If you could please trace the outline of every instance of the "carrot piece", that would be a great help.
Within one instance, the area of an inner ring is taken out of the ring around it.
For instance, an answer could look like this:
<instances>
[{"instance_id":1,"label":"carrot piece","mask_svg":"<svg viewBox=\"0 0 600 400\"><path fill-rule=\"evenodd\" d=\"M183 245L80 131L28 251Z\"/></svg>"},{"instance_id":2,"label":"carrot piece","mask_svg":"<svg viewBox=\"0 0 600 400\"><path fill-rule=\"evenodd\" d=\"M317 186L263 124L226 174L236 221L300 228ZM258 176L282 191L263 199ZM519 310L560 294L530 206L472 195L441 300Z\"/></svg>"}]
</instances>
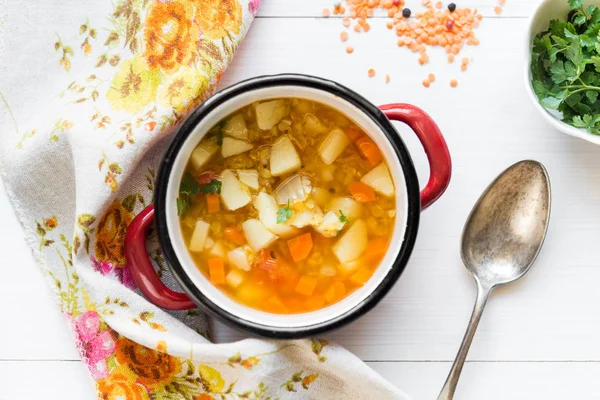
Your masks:
<instances>
[{"instance_id":1,"label":"carrot piece","mask_svg":"<svg viewBox=\"0 0 600 400\"><path fill-rule=\"evenodd\" d=\"M210 214L215 214L219 212L220 210L220 204L219 195L217 194L208 194L206 195L207 207L207 213Z\"/></svg>"},{"instance_id":2,"label":"carrot piece","mask_svg":"<svg viewBox=\"0 0 600 400\"><path fill-rule=\"evenodd\" d=\"M222 259L218 257L208 258L208 264L210 279L212 283L219 285L225 283L225 268L224 263Z\"/></svg>"},{"instance_id":3,"label":"carrot piece","mask_svg":"<svg viewBox=\"0 0 600 400\"><path fill-rule=\"evenodd\" d=\"M313 247L313 243L311 233L305 233L287 241L288 246L292 259L296 262L301 261L308 257Z\"/></svg>"},{"instance_id":4,"label":"carrot piece","mask_svg":"<svg viewBox=\"0 0 600 400\"><path fill-rule=\"evenodd\" d=\"M332 284L325 292L324 296L328 303L332 304L340 300L345 296L346 292L346 288L344 283L337 281Z\"/></svg>"},{"instance_id":5,"label":"carrot piece","mask_svg":"<svg viewBox=\"0 0 600 400\"><path fill-rule=\"evenodd\" d=\"M350 128L345 131L345 132L348 137L352 142L355 142L364 135L362 133L360 130L354 128Z\"/></svg>"},{"instance_id":6,"label":"carrot piece","mask_svg":"<svg viewBox=\"0 0 600 400\"><path fill-rule=\"evenodd\" d=\"M376 260L381 258L385 255L387 248L387 241L382 238L377 238L369 240L367 247L364 253L364 257L369 260Z\"/></svg>"},{"instance_id":7,"label":"carrot piece","mask_svg":"<svg viewBox=\"0 0 600 400\"><path fill-rule=\"evenodd\" d=\"M243 245L246 243L246 239L244 233L237 227L233 225L228 227L224 230L224 235L225 237L233 242L238 245Z\"/></svg>"},{"instance_id":8,"label":"carrot piece","mask_svg":"<svg viewBox=\"0 0 600 400\"><path fill-rule=\"evenodd\" d=\"M364 285L370 278L372 274L371 270L365 267L362 267L355 273L349 277L349 280L353 283L360 286Z\"/></svg>"},{"instance_id":9,"label":"carrot piece","mask_svg":"<svg viewBox=\"0 0 600 400\"><path fill-rule=\"evenodd\" d=\"M382 156L381 152L376 145L370 138L364 136L356 141L359 151L364 158L373 166L378 165L382 160Z\"/></svg>"},{"instance_id":10,"label":"carrot piece","mask_svg":"<svg viewBox=\"0 0 600 400\"><path fill-rule=\"evenodd\" d=\"M361 182L356 182L356 181L349 184L348 188L354 199L359 202L364 203L376 201L376 196L374 190L369 186Z\"/></svg>"},{"instance_id":11,"label":"carrot piece","mask_svg":"<svg viewBox=\"0 0 600 400\"><path fill-rule=\"evenodd\" d=\"M317 278L305 275L301 277L297 284L295 288L295 292L302 295L307 296L311 296L315 290L317 282Z\"/></svg>"},{"instance_id":12,"label":"carrot piece","mask_svg":"<svg viewBox=\"0 0 600 400\"><path fill-rule=\"evenodd\" d=\"M273 313L281 314L285 314L289 313L289 310L278 297L274 295L274 296L269 297L266 302L266 310Z\"/></svg>"}]
</instances>

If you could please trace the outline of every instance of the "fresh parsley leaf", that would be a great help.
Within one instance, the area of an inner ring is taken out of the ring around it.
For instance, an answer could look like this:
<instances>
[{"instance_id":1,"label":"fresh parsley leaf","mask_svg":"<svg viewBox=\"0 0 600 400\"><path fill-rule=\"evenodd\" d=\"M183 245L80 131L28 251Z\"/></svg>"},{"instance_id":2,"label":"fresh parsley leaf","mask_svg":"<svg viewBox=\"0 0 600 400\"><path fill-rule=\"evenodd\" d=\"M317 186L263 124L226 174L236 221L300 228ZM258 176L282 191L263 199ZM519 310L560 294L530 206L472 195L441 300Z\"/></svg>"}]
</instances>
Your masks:
<instances>
[{"instance_id":1,"label":"fresh parsley leaf","mask_svg":"<svg viewBox=\"0 0 600 400\"><path fill-rule=\"evenodd\" d=\"M199 190L200 193L207 194L220 194L221 192L222 182L216 179L212 179L210 182L202 186Z\"/></svg>"},{"instance_id":2,"label":"fresh parsley leaf","mask_svg":"<svg viewBox=\"0 0 600 400\"><path fill-rule=\"evenodd\" d=\"M570 7L573 9L581 9L583 6L584 0L569 0L568 2Z\"/></svg>"},{"instance_id":3,"label":"fresh parsley leaf","mask_svg":"<svg viewBox=\"0 0 600 400\"><path fill-rule=\"evenodd\" d=\"M277 224L284 223L289 220L292 216L292 211L290 208L290 204L289 199L287 205L287 206L283 208L278 209L277 214Z\"/></svg>"},{"instance_id":4,"label":"fresh parsley leaf","mask_svg":"<svg viewBox=\"0 0 600 400\"><path fill-rule=\"evenodd\" d=\"M557 110L561 102L561 100L554 97L544 97L540 102L541 105L546 108L555 110L556 108Z\"/></svg>"},{"instance_id":5,"label":"fresh parsley leaf","mask_svg":"<svg viewBox=\"0 0 600 400\"><path fill-rule=\"evenodd\" d=\"M180 194L193 195L197 194L199 189L199 185L196 179L188 172L186 172L183 177L181 182L179 192Z\"/></svg>"},{"instance_id":6,"label":"fresh parsley leaf","mask_svg":"<svg viewBox=\"0 0 600 400\"><path fill-rule=\"evenodd\" d=\"M339 218L340 222L345 223L349 222L347 216L345 216L342 210L339 210L340 216Z\"/></svg>"},{"instance_id":7,"label":"fresh parsley leaf","mask_svg":"<svg viewBox=\"0 0 600 400\"><path fill-rule=\"evenodd\" d=\"M177 215L180 216L189 208L189 204L188 201L184 200L180 199L182 198L178 198L176 199L177 209Z\"/></svg>"},{"instance_id":8,"label":"fresh parsley leaf","mask_svg":"<svg viewBox=\"0 0 600 400\"><path fill-rule=\"evenodd\" d=\"M584 93L590 102L591 103L595 103L598 98L598 91L593 90L589 90Z\"/></svg>"},{"instance_id":9,"label":"fresh parsley leaf","mask_svg":"<svg viewBox=\"0 0 600 400\"><path fill-rule=\"evenodd\" d=\"M180 184L179 192L179 196L177 200L177 205L178 215L183 214L189 207L190 196L198 193L199 189L199 185L196 179L187 171L184 175Z\"/></svg>"}]
</instances>

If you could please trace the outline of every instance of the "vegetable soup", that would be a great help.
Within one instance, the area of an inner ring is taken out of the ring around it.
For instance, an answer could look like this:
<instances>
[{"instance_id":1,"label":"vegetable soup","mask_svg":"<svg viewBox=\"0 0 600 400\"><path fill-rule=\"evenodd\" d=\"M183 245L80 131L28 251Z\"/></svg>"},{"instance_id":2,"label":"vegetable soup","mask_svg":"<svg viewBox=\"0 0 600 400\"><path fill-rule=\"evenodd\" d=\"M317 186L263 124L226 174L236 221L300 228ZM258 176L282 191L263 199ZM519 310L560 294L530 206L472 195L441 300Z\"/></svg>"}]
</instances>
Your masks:
<instances>
[{"instance_id":1,"label":"vegetable soup","mask_svg":"<svg viewBox=\"0 0 600 400\"><path fill-rule=\"evenodd\" d=\"M181 182L177 205L184 241L195 263L211 282L241 304L260 310L280 314L310 312L339 301L367 282L386 253L393 232L396 211L394 184L381 151L365 132L341 113L321 103L295 98L281 98L254 103L234 112L212 128L193 151Z\"/></svg>"}]
</instances>

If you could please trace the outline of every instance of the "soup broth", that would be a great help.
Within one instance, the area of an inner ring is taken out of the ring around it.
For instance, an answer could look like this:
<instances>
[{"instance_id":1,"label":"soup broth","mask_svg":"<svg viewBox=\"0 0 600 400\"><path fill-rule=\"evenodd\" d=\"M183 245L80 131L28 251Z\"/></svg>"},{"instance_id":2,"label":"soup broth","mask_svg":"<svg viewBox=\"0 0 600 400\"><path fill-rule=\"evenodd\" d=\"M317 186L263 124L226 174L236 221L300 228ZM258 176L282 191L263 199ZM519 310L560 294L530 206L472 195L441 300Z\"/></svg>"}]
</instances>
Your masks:
<instances>
[{"instance_id":1,"label":"soup broth","mask_svg":"<svg viewBox=\"0 0 600 400\"><path fill-rule=\"evenodd\" d=\"M393 230L396 211L394 184L381 151L367 133L339 112L321 103L295 98L280 98L254 103L234 112L214 126L193 151L182 179L177 204L182 233L187 247L197 267L215 285L241 304L263 311L282 314L314 311L338 302L366 283L386 253Z\"/></svg>"}]
</instances>

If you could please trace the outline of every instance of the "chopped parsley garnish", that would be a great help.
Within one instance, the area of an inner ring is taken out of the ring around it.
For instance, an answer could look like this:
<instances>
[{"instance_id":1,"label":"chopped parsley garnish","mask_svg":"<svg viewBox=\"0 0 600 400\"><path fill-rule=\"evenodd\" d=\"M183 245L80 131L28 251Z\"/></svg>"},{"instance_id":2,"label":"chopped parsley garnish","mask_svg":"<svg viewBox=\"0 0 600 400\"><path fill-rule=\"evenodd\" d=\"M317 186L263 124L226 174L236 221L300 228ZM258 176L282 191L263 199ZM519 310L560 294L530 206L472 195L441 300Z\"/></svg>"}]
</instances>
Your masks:
<instances>
[{"instance_id":1,"label":"chopped parsley garnish","mask_svg":"<svg viewBox=\"0 0 600 400\"><path fill-rule=\"evenodd\" d=\"M179 192L179 196L177 199L177 207L178 215L182 215L186 211L189 209L190 196L193 195L198 194L199 190L199 185L196 179L188 172L186 172L183 177L180 184Z\"/></svg>"},{"instance_id":2,"label":"chopped parsley garnish","mask_svg":"<svg viewBox=\"0 0 600 400\"><path fill-rule=\"evenodd\" d=\"M339 218L340 222L345 223L349 222L347 216L345 216L342 210L339 210L340 216Z\"/></svg>"},{"instance_id":3,"label":"chopped parsley garnish","mask_svg":"<svg viewBox=\"0 0 600 400\"><path fill-rule=\"evenodd\" d=\"M531 59L532 86L540 103L544 108L561 111L563 122L576 127L585 129L594 134L600 135L600 102L598 98L600 91L600 8L593 6L584 7L584 0L568 0L571 10L566 20L556 19L550 21L548 29L534 37Z\"/></svg>"},{"instance_id":4,"label":"chopped parsley garnish","mask_svg":"<svg viewBox=\"0 0 600 400\"><path fill-rule=\"evenodd\" d=\"M284 223L289 220L292 216L292 211L290 208L290 204L289 199L287 205L287 206L283 208L278 209L277 214L277 224Z\"/></svg>"},{"instance_id":5,"label":"chopped parsley garnish","mask_svg":"<svg viewBox=\"0 0 600 400\"><path fill-rule=\"evenodd\" d=\"M210 182L202 186L199 190L200 193L207 194L220 194L221 192L222 182L216 179L212 179Z\"/></svg>"}]
</instances>

